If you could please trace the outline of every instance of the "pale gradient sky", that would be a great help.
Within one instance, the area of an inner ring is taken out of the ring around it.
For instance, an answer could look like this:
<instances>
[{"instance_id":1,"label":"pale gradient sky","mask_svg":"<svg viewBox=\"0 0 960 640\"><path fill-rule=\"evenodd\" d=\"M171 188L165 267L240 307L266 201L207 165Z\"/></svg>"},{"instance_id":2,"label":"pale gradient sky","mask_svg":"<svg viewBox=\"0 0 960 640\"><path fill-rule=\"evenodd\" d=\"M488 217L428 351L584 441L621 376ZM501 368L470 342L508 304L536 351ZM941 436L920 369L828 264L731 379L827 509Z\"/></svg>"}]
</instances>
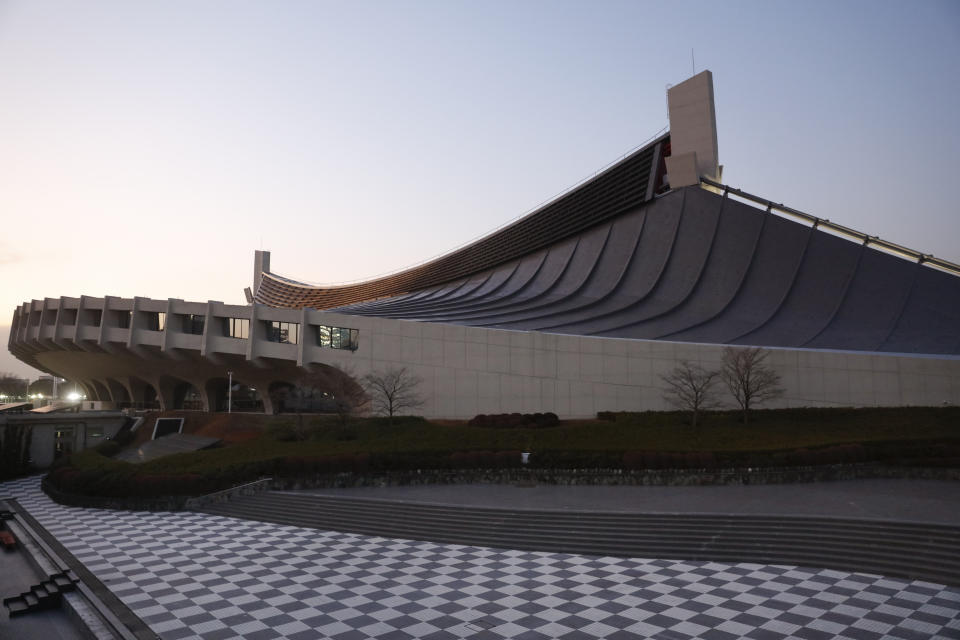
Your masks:
<instances>
[{"instance_id":1,"label":"pale gradient sky","mask_svg":"<svg viewBox=\"0 0 960 640\"><path fill-rule=\"evenodd\" d=\"M720 156L727 183L810 213L960 263L960 215L955 194L960 145L960 2L947 1L575 2L242 2L64 2L0 0L0 341L0 371L37 375L5 351L12 309L26 299L87 294L243 302L242 288L250 284L254 249L271 249L274 272L315 283L353 280L391 271L436 255L506 222L608 163L666 126L665 87L691 76L691 48L695 49L696 69L714 72Z\"/></svg>"}]
</instances>

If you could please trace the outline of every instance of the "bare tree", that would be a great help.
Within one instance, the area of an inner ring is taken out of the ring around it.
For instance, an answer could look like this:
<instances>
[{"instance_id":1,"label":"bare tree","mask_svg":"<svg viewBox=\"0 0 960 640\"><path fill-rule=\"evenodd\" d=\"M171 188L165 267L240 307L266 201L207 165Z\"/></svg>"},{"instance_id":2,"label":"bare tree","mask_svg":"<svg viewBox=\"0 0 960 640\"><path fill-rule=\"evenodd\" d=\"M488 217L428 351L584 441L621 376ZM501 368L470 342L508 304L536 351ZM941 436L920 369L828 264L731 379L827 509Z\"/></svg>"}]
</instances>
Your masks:
<instances>
[{"instance_id":1,"label":"bare tree","mask_svg":"<svg viewBox=\"0 0 960 640\"><path fill-rule=\"evenodd\" d=\"M418 391L423 379L408 371L405 367L397 368L392 367L382 372L374 372L365 376L364 382L371 399L373 412L389 416L391 425L394 415L405 410L415 409L423 406L424 400Z\"/></svg>"},{"instance_id":2,"label":"bare tree","mask_svg":"<svg viewBox=\"0 0 960 640\"><path fill-rule=\"evenodd\" d=\"M747 425L750 407L781 396L784 392L779 375L765 363L769 352L760 348L742 348L726 347L723 352L722 379L742 411L743 423Z\"/></svg>"},{"instance_id":3,"label":"bare tree","mask_svg":"<svg viewBox=\"0 0 960 640\"><path fill-rule=\"evenodd\" d=\"M340 419L342 424L346 424L351 416L364 410L369 402L365 389L358 381L356 376L351 368L346 366L338 368L330 366L323 369L317 373L323 378L322 386L329 394L335 410Z\"/></svg>"},{"instance_id":4,"label":"bare tree","mask_svg":"<svg viewBox=\"0 0 960 640\"><path fill-rule=\"evenodd\" d=\"M30 469L30 458L33 426L21 424L7 424L4 429L0 431L0 480L25 475Z\"/></svg>"},{"instance_id":5,"label":"bare tree","mask_svg":"<svg viewBox=\"0 0 960 640\"><path fill-rule=\"evenodd\" d=\"M13 374L7 372L0 374L0 394L13 398L27 396L28 381Z\"/></svg>"},{"instance_id":6,"label":"bare tree","mask_svg":"<svg viewBox=\"0 0 960 640\"><path fill-rule=\"evenodd\" d=\"M697 426L699 413L703 410L715 407L716 403L714 388L719 372L714 370L706 370L699 366L688 361L681 361L670 374L661 377L666 386L664 397L672 405L682 410L690 411L692 415L692 426Z\"/></svg>"}]
</instances>

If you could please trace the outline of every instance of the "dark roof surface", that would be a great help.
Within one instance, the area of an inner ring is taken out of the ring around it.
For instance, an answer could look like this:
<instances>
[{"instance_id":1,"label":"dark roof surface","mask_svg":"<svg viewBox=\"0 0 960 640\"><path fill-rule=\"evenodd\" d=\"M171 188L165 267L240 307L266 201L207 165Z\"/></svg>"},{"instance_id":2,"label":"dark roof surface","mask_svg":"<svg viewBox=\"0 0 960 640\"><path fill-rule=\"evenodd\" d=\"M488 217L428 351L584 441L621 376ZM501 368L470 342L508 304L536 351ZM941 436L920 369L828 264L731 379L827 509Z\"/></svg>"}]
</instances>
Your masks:
<instances>
[{"instance_id":1,"label":"dark roof surface","mask_svg":"<svg viewBox=\"0 0 960 640\"><path fill-rule=\"evenodd\" d=\"M337 308L338 312L498 328L603 336L727 344L933 354L960 354L960 277L807 226L697 187L687 187L503 264L405 295Z\"/></svg>"}]
</instances>

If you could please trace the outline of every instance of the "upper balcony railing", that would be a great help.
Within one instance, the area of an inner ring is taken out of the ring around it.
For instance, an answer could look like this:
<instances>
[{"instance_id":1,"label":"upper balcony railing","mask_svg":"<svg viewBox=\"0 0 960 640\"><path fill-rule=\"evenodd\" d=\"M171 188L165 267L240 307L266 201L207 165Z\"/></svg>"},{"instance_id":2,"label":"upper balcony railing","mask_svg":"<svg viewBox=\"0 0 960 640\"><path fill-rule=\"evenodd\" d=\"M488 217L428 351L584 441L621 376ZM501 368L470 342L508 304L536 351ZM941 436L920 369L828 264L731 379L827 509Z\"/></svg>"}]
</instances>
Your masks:
<instances>
[{"instance_id":1,"label":"upper balcony railing","mask_svg":"<svg viewBox=\"0 0 960 640\"><path fill-rule=\"evenodd\" d=\"M820 228L896 255L911 259L917 262L931 266L955 275L960 275L960 265L903 246L850 228L803 212L729 186L705 177L701 177L701 183L719 189L743 199L766 207L768 211L776 211L798 219L810 224L816 228Z\"/></svg>"}]
</instances>

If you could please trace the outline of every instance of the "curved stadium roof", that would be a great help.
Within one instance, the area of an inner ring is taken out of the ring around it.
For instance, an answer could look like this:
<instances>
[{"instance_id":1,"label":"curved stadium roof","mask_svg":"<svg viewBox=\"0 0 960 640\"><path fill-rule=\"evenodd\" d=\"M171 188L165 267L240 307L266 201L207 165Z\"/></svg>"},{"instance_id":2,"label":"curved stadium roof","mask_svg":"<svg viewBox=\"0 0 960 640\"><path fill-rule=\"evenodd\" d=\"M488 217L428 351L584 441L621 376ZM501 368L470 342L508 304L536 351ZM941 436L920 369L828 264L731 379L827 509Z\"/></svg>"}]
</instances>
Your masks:
<instances>
[{"instance_id":1,"label":"curved stadium roof","mask_svg":"<svg viewBox=\"0 0 960 640\"><path fill-rule=\"evenodd\" d=\"M518 330L707 343L908 353L960 355L960 277L878 249L754 207L695 185L662 193L663 158L670 153L669 136L663 136L594 179L508 227L473 244L428 263L384 278L338 287L316 287L264 272L254 300L275 307L333 309L343 313Z\"/></svg>"}]
</instances>

